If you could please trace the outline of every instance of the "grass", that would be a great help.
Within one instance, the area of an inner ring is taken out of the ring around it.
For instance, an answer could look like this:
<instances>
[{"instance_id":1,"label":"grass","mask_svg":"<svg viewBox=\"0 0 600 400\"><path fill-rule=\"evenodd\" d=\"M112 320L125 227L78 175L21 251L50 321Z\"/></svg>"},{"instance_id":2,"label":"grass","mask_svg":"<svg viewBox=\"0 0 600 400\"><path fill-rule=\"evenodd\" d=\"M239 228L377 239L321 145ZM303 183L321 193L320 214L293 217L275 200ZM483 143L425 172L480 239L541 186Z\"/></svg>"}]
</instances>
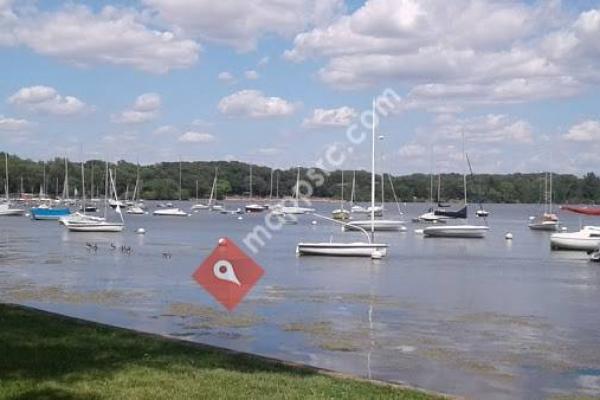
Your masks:
<instances>
[{"instance_id":1,"label":"grass","mask_svg":"<svg viewBox=\"0 0 600 400\"><path fill-rule=\"evenodd\" d=\"M430 394L389 385L384 385L321 373L313 369L296 367L256 357L166 339L56 316L22 307L0 304L0 399L20 400L137 399L298 399L391 399L426 400L442 398Z\"/></svg>"}]
</instances>

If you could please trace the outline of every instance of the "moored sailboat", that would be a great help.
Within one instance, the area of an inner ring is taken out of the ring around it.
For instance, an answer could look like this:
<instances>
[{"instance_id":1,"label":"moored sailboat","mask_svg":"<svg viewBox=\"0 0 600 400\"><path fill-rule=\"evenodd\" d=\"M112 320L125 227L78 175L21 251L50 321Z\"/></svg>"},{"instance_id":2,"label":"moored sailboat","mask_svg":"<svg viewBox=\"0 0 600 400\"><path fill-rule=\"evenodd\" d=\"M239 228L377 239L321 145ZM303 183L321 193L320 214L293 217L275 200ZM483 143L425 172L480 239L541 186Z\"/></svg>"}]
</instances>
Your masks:
<instances>
[{"instance_id":1,"label":"moored sailboat","mask_svg":"<svg viewBox=\"0 0 600 400\"><path fill-rule=\"evenodd\" d=\"M296 248L296 253L300 255L325 256L339 256L370 257L376 259L386 256L388 245L383 243L375 243L375 231L373 223L369 234L364 228L356 227L365 234L367 238L367 242L352 242L348 243L330 242L299 242ZM375 201L375 106L373 100L372 107L373 116L372 129L371 180L371 222L375 219L374 211ZM329 220L339 223L339 221L331 219ZM330 219L325 217L321 218Z\"/></svg>"}]
</instances>

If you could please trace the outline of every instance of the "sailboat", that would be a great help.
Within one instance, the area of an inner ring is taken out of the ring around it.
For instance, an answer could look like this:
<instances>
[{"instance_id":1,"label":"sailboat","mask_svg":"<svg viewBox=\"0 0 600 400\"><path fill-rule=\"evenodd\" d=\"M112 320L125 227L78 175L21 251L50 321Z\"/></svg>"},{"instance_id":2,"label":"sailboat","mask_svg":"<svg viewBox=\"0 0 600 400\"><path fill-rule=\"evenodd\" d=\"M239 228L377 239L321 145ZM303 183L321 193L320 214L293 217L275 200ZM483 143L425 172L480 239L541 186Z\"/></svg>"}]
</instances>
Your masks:
<instances>
[{"instance_id":1,"label":"sailboat","mask_svg":"<svg viewBox=\"0 0 600 400\"><path fill-rule=\"evenodd\" d=\"M8 156L5 151L5 194L6 200L5 198L5 203L0 204L0 216L23 216L25 213L25 209L15 208L10 205L9 186L8 161Z\"/></svg>"},{"instance_id":2,"label":"sailboat","mask_svg":"<svg viewBox=\"0 0 600 400\"><path fill-rule=\"evenodd\" d=\"M340 208L332 211L332 215L333 219L340 220L346 220L350 218L350 214L349 211L344 208L344 172L342 169L341 174L341 191L340 204Z\"/></svg>"},{"instance_id":3,"label":"sailboat","mask_svg":"<svg viewBox=\"0 0 600 400\"><path fill-rule=\"evenodd\" d=\"M489 227L484 225L474 225L464 224L462 225L430 226L423 229L423 236L428 237L459 238L483 238L489 230ZM468 206L467 195L467 181L466 170L464 170L463 175L464 207L457 211L436 210L434 214L456 219L466 219ZM470 164L470 163L464 149L464 134L463 136L463 160Z\"/></svg>"},{"instance_id":4,"label":"sailboat","mask_svg":"<svg viewBox=\"0 0 600 400\"><path fill-rule=\"evenodd\" d=\"M140 168L138 163L136 171L136 180L132 197L130 202L126 209L126 214L141 215L145 213L143 206L139 201L140 194L141 190L141 184L139 170Z\"/></svg>"},{"instance_id":5,"label":"sailboat","mask_svg":"<svg viewBox=\"0 0 600 400\"><path fill-rule=\"evenodd\" d=\"M541 231L556 231L559 226L559 221L557 216L552 209L552 199L553 195L552 190L552 173L548 173L546 172L544 176L544 197L545 201L544 212L541 216L532 219L528 225L529 229Z\"/></svg>"},{"instance_id":6,"label":"sailboat","mask_svg":"<svg viewBox=\"0 0 600 400\"><path fill-rule=\"evenodd\" d=\"M406 227L404 225L404 221L391 219L373 219L355 220L348 224L344 224L342 228L345 231L357 230L359 228L371 229L377 231L406 231ZM383 215L384 203L385 203L384 188L385 175L382 171L381 178L381 206L375 206L374 202L367 209L370 214L374 217ZM373 185L376 180L373 179ZM383 135L378 138L383 138Z\"/></svg>"},{"instance_id":7,"label":"sailboat","mask_svg":"<svg viewBox=\"0 0 600 400\"><path fill-rule=\"evenodd\" d=\"M198 201L198 188L196 185L196 203L191 208L191 210L206 210L210 209L219 211L218 210L222 209L222 206L218 206L213 203L216 191L217 185L218 168L215 168L215 174L214 176L210 194L207 204L203 204Z\"/></svg>"},{"instance_id":8,"label":"sailboat","mask_svg":"<svg viewBox=\"0 0 600 400\"><path fill-rule=\"evenodd\" d=\"M255 203L250 203L252 204L248 204L244 207L246 213L252 213L261 212L265 210L265 209L264 205L257 204ZM253 188L252 181L252 165L250 165L250 169L249 190L249 196L250 202L253 198L252 193Z\"/></svg>"},{"instance_id":9,"label":"sailboat","mask_svg":"<svg viewBox=\"0 0 600 400\"><path fill-rule=\"evenodd\" d=\"M59 218L59 222L64 225L74 222L82 223L88 221L94 222L105 221L105 218L98 217L87 215L86 212L88 212L88 208L86 204L85 191L85 175L84 164L82 161L81 166L81 182L82 186L81 207L81 212L76 212L72 214L65 216ZM96 212L96 207L94 207L92 212Z\"/></svg>"},{"instance_id":10,"label":"sailboat","mask_svg":"<svg viewBox=\"0 0 600 400\"><path fill-rule=\"evenodd\" d=\"M299 242L295 251L299 255L328 256L345 256L364 257L379 258L384 257L387 253L388 244L374 242L375 234L374 224L371 224L370 235L364 228L358 227L367 237L367 242L361 242L346 243L336 242ZM374 211L375 201L375 107L373 101L372 105L373 111L372 134L371 191L371 222L375 221L375 215ZM332 219L331 221L340 223Z\"/></svg>"},{"instance_id":11,"label":"sailboat","mask_svg":"<svg viewBox=\"0 0 600 400\"><path fill-rule=\"evenodd\" d=\"M75 218L63 220L62 222L69 231L76 232L89 232L112 233L117 233L123 231L124 227L124 221L120 205L117 205L115 209L116 213L120 215L121 222L113 222L107 221L108 189L109 183L115 196L115 200L117 200L116 195L117 191L115 185L112 175L112 170L108 169L108 164L106 164L107 175L105 178L105 195L104 218L85 216L80 216Z\"/></svg>"},{"instance_id":12,"label":"sailboat","mask_svg":"<svg viewBox=\"0 0 600 400\"><path fill-rule=\"evenodd\" d=\"M309 213L316 210L312 208L303 207L299 206L299 198L300 188L299 184L300 180L300 166L297 169L297 178L295 187L294 192L295 192L294 205L292 206L288 206L280 205L273 207L275 214L280 214L297 215Z\"/></svg>"},{"instance_id":13,"label":"sailboat","mask_svg":"<svg viewBox=\"0 0 600 400\"><path fill-rule=\"evenodd\" d=\"M432 171L430 177L430 200L429 198L430 207L428 211L413 219L413 222L422 223L445 223L448 217L441 215L436 215L434 208L433 195L433 184L434 176ZM442 175L438 174L437 197L438 210L447 206L447 205L441 203L440 197L441 191L441 176Z\"/></svg>"}]
</instances>

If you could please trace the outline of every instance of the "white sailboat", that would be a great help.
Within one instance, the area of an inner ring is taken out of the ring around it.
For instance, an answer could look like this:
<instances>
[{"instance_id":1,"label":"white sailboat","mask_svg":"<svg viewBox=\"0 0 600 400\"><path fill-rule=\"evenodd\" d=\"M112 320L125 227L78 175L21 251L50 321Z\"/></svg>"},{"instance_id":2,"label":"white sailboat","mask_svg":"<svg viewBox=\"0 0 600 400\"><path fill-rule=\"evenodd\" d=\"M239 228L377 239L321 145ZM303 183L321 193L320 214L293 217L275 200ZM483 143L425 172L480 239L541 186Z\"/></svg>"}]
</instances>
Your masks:
<instances>
[{"instance_id":1,"label":"white sailboat","mask_svg":"<svg viewBox=\"0 0 600 400\"><path fill-rule=\"evenodd\" d=\"M216 204L213 204L216 191L217 184L218 168L215 168L215 174L214 176L210 194L207 204L203 204L198 201L198 196L197 192L198 188L196 185L196 203L191 208L192 211L199 210L208 210L210 209L215 210L219 210L223 208L221 207L215 208ZM197 186L197 181L196 184Z\"/></svg>"},{"instance_id":2,"label":"white sailboat","mask_svg":"<svg viewBox=\"0 0 600 400\"><path fill-rule=\"evenodd\" d=\"M124 221L120 206L118 204L115 209L116 213L120 216L121 222L112 222L106 220L107 206L108 202L107 196L109 183L112 188L116 198L116 189L112 175L112 171L108 169L108 165L106 163L107 177L104 178L109 182L105 182L105 199L104 218L86 216L64 221L63 223L69 231L76 232L116 233L123 231L124 227Z\"/></svg>"},{"instance_id":3,"label":"white sailboat","mask_svg":"<svg viewBox=\"0 0 600 400\"><path fill-rule=\"evenodd\" d=\"M346 256L363 257L380 258L386 256L388 245L383 243L375 243L374 239L375 235L374 225L372 223L371 227L370 236L364 228L359 228L367 237L367 242L354 242L350 243L330 242L299 242L295 252L299 255L328 256ZM371 222L375 219L374 211L375 201L375 108L373 101L372 106L373 111L372 140L371 184ZM337 222L339 221L331 220Z\"/></svg>"},{"instance_id":4,"label":"white sailboat","mask_svg":"<svg viewBox=\"0 0 600 400\"><path fill-rule=\"evenodd\" d=\"M340 208L332 210L332 218L338 220L348 220L350 217L350 212L344 208L344 172L342 169L341 174L341 191L340 204Z\"/></svg>"},{"instance_id":5,"label":"white sailboat","mask_svg":"<svg viewBox=\"0 0 600 400\"><path fill-rule=\"evenodd\" d=\"M303 207L299 206L299 197L300 189L299 191L300 173L300 166L297 169L297 178L294 193L295 191L294 205L292 206L276 205L278 206L273 207L273 211L275 214L300 215L316 211L314 208Z\"/></svg>"},{"instance_id":6,"label":"white sailboat","mask_svg":"<svg viewBox=\"0 0 600 400\"><path fill-rule=\"evenodd\" d=\"M461 225L429 226L423 229L423 234L425 237L442 238L484 238L490 227L483 225L475 225L463 224ZM467 196L467 185L466 170L463 171L464 208L458 212L447 212L447 215L451 213L456 215L463 214L462 218L467 218L466 213L468 205ZM468 158L464 149L464 134L463 136L463 161L468 162Z\"/></svg>"},{"instance_id":7,"label":"white sailboat","mask_svg":"<svg viewBox=\"0 0 600 400\"><path fill-rule=\"evenodd\" d=\"M384 188L385 175L382 171L381 178L381 204L378 208L373 202L367 209L369 213L374 217L370 219L358 220L351 221L351 223L343 225L342 229L345 231L357 230L359 228L370 229L376 231L406 231L406 227L404 225L404 221L392 219L374 219L375 216L383 216L384 205L385 201ZM379 139L384 138L381 135Z\"/></svg>"},{"instance_id":8,"label":"white sailboat","mask_svg":"<svg viewBox=\"0 0 600 400\"><path fill-rule=\"evenodd\" d=\"M140 215L145 214L145 211L143 205L139 200L141 191L141 187L140 174L139 172L140 168L138 163L136 171L136 182L134 188L133 194L131 200L126 209L126 214Z\"/></svg>"},{"instance_id":9,"label":"white sailboat","mask_svg":"<svg viewBox=\"0 0 600 400\"><path fill-rule=\"evenodd\" d=\"M8 160L8 156L6 152L5 153L5 202L0 204L0 216L22 216L25 214L25 210L23 209L12 207L10 203L9 188Z\"/></svg>"},{"instance_id":10,"label":"white sailboat","mask_svg":"<svg viewBox=\"0 0 600 400\"><path fill-rule=\"evenodd\" d=\"M254 203L250 203L252 204L247 204L244 208L246 213L255 213L264 211L266 208L262 205ZM252 165L250 165L250 169L249 190L249 199L252 200L253 196L252 192L253 188L252 179Z\"/></svg>"},{"instance_id":11,"label":"white sailboat","mask_svg":"<svg viewBox=\"0 0 600 400\"><path fill-rule=\"evenodd\" d=\"M553 212L552 205L553 201L552 186L552 173L548 173L546 172L544 176L544 198L545 202L544 211L542 215L532 219L528 225L529 229L541 231L556 231L559 226L558 216Z\"/></svg>"},{"instance_id":12,"label":"white sailboat","mask_svg":"<svg viewBox=\"0 0 600 400\"><path fill-rule=\"evenodd\" d=\"M436 215L434 210L433 191L433 170L430 175L430 207L427 212L422 214L413 220L413 222L422 223L429 223L433 224L438 223L445 223L448 217L441 215ZM442 175L438 174L437 199L438 206L440 205L441 181L441 176Z\"/></svg>"},{"instance_id":13,"label":"white sailboat","mask_svg":"<svg viewBox=\"0 0 600 400\"><path fill-rule=\"evenodd\" d=\"M555 250L568 250L591 251L597 251L600 247L600 226L584 226L580 231L574 232L569 232L553 233L550 238L551 248Z\"/></svg>"}]
</instances>

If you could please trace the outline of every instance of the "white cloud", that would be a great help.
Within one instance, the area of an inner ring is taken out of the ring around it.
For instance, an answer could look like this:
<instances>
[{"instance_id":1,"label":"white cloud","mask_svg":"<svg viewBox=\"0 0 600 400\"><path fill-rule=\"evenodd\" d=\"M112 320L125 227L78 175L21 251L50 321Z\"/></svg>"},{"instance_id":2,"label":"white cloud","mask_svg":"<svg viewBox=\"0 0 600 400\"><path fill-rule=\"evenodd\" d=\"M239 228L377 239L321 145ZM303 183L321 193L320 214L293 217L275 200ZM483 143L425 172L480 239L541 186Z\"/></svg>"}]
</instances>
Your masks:
<instances>
[{"instance_id":1,"label":"white cloud","mask_svg":"<svg viewBox=\"0 0 600 400\"><path fill-rule=\"evenodd\" d=\"M224 72L220 72L217 76L217 79L223 82L228 83L230 84L235 82L235 78L234 75L227 71L222 71Z\"/></svg>"},{"instance_id":2,"label":"white cloud","mask_svg":"<svg viewBox=\"0 0 600 400\"><path fill-rule=\"evenodd\" d=\"M257 71L253 70L246 70L244 74L247 80L255 80L259 78L259 75Z\"/></svg>"},{"instance_id":3,"label":"white cloud","mask_svg":"<svg viewBox=\"0 0 600 400\"><path fill-rule=\"evenodd\" d=\"M132 107L121 112L120 114L112 116L112 121L118 123L133 124L147 122L156 118L160 109L161 104L161 100L159 95L155 93L146 93L137 97Z\"/></svg>"},{"instance_id":4,"label":"white cloud","mask_svg":"<svg viewBox=\"0 0 600 400\"><path fill-rule=\"evenodd\" d=\"M238 116L254 118L263 118L285 116L293 114L295 110L295 105L279 97L265 97L262 92L255 90L243 90L222 98L217 107L221 113L231 116Z\"/></svg>"},{"instance_id":5,"label":"white cloud","mask_svg":"<svg viewBox=\"0 0 600 400\"><path fill-rule=\"evenodd\" d=\"M258 68L266 66L270 61L270 57L269 56L265 56L261 58L257 64Z\"/></svg>"},{"instance_id":6,"label":"white cloud","mask_svg":"<svg viewBox=\"0 0 600 400\"><path fill-rule=\"evenodd\" d=\"M141 13L130 8L119 8L108 5L96 13L86 6L68 5L56 11L43 12L35 9L20 10L0 7L0 18L10 17L10 28L5 27L6 22L0 22L0 43L27 46L37 53L59 58L79 66L102 64L122 65L154 73L165 73L172 69L191 67L197 60L200 47L195 41L188 39L180 39L173 32L153 30L146 25L146 17Z\"/></svg>"},{"instance_id":7,"label":"white cloud","mask_svg":"<svg viewBox=\"0 0 600 400\"><path fill-rule=\"evenodd\" d=\"M0 131L23 131L30 127L31 123L24 119L18 119L7 117L0 115Z\"/></svg>"},{"instance_id":8,"label":"white cloud","mask_svg":"<svg viewBox=\"0 0 600 400\"><path fill-rule=\"evenodd\" d=\"M453 141L460 141L464 132L466 141L470 143L504 145L513 145L517 143L525 144L533 142L533 135L532 128L527 121L520 119L516 120L506 115L494 114L460 119L458 118L450 118L435 128L435 133L437 137Z\"/></svg>"},{"instance_id":9,"label":"white cloud","mask_svg":"<svg viewBox=\"0 0 600 400\"><path fill-rule=\"evenodd\" d=\"M562 137L568 141L579 142L589 142L596 141L600 139L600 121L594 120L587 120L571 127L567 133Z\"/></svg>"},{"instance_id":10,"label":"white cloud","mask_svg":"<svg viewBox=\"0 0 600 400\"><path fill-rule=\"evenodd\" d=\"M412 96L407 97L407 107L430 107L444 106L451 102L461 102L473 104L512 103L540 99L571 96L582 90L587 83L600 81L600 71L596 67L600 59L600 10L585 11L574 20L568 12L561 10L559 1L524 3L523 2L484 0L429 1L405 0L369 0L351 14L341 17L327 26L318 27L296 36L293 47L284 53L287 59L298 62L312 58L326 60L326 65L317 73L321 80L333 86L350 89L378 85L384 82L397 82L413 85Z\"/></svg>"},{"instance_id":11,"label":"white cloud","mask_svg":"<svg viewBox=\"0 0 600 400\"><path fill-rule=\"evenodd\" d=\"M346 106L334 109L314 109L312 117L304 119L303 126L310 127L345 127L350 125L357 116L357 112L352 108Z\"/></svg>"},{"instance_id":12,"label":"white cloud","mask_svg":"<svg viewBox=\"0 0 600 400\"><path fill-rule=\"evenodd\" d=\"M401 157L406 158L421 158L427 154L427 149L422 145L412 143L401 146L398 152Z\"/></svg>"},{"instance_id":13,"label":"white cloud","mask_svg":"<svg viewBox=\"0 0 600 400\"><path fill-rule=\"evenodd\" d=\"M65 116L78 114L86 110L86 104L74 96L62 96L54 88L46 86L38 86L24 87L19 90L8 98L8 102L14 105L22 107L32 111L42 112L55 115L61 115Z\"/></svg>"},{"instance_id":14,"label":"white cloud","mask_svg":"<svg viewBox=\"0 0 600 400\"><path fill-rule=\"evenodd\" d=\"M176 127L169 125L164 125L157 128L153 131L153 134L157 136L168 136L176 134L178 131Z\"/></svg>"},{"instance_id":15,"label":"white cloud","mask_svg":"<svg viewBox=\"0 0 600 400\"><path fill-rule=\"evenodd\" d=\"M178 137L178 142L187 143L209 143L215 141L215 137L209 133L192 131L187 131Z\"/></svg>"},{"instance_id":16,"label":"white cloud","mask_svg":"<svg viewBox=\"0 0 600 400\"><path fill-rule=\"evenodd\" d=\"M282 151L280 148L268 147L264 148L260 148L258 149L258 153L261 155L268 156L272 156L280 154Z\"/></svg>"},{"instance_id":17,"label":"white cloud","mask_svg":"<svg viewBox=\"0 0 600 400\"><path fill-rule=\"evenodd\" d=\"M190 37L196 37L200 39L232 46L241 51L249 51L255 49L258 41L261 37L272 34L289 37L303 30L313 26L319 26L329 21L343 10L344 6L343 0L267 0L234 2L228 1L217 4L212 0L143 0L144 3L157 13L159 18L166 23L176 27Z\"/></svg>"}]
</instances>

